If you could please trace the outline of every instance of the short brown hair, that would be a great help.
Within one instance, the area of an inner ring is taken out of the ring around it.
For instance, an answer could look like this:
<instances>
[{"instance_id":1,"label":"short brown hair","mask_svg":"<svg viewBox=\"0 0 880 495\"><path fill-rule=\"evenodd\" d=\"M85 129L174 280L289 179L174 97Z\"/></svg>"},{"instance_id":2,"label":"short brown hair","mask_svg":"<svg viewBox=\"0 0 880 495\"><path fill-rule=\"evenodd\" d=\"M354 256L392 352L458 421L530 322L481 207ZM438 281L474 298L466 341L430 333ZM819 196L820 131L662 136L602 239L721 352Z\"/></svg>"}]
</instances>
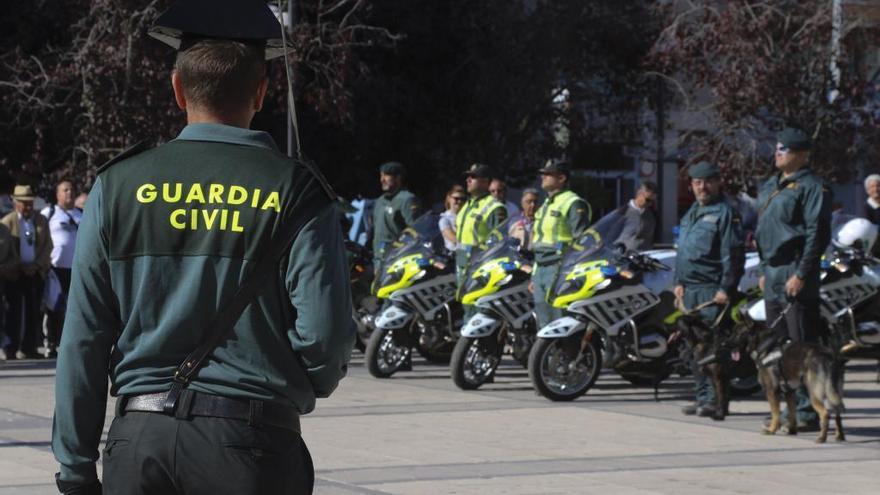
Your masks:
<instances>
[{"instance_id":1,"label":"short brown hair","mask_svg":"<svg viewBox=\"0 0 880 495\"><path fill-rule=\"evenodd\" d=\"M174 67L180 78L186 99L195 106L222 113L240 110L249 104L260 83L266 74L265 47L236 41L207 39L199 39L183 44L177 56Z\"/></svg>"}]
</instances>

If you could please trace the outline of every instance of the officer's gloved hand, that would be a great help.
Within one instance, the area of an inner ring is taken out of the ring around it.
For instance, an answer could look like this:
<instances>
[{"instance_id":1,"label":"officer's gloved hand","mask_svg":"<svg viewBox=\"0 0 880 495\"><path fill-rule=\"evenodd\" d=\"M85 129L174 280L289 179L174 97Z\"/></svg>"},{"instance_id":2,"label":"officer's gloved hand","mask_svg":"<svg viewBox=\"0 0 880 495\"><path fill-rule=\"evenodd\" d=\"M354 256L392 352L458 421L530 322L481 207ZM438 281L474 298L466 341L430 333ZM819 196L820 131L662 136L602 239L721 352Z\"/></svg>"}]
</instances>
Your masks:
<instances>
[{"instance_id":1,"label":"officer's gloved hand","mask_svg":"<svg viewBox=\"0 0 880 495\"><path fill-rule=\"evenodd\" d=\"M87 483L70 482L61 480L59 476L60 473L55 473L56 483L60 493L67 495L102 495L102 484L97 480Z\"/></svg>"}]
</instances>

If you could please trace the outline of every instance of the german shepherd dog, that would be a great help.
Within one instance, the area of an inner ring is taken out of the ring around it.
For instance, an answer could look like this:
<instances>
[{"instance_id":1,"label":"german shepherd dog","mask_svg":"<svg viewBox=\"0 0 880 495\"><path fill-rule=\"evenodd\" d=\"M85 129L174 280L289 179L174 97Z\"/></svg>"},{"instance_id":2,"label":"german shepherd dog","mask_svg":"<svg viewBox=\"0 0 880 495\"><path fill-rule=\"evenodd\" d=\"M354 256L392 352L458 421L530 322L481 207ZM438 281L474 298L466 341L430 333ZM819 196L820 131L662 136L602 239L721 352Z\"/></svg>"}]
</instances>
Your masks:
<instances>
[{"instance_id":1,"label":"german shepherd dog","mask_svg":"<svg viewBox=\"0 0 880 495\"><path fill-rule=\"evenodd\" d=\"M746 377L754 374L754 365L745 350L744 346L733 332L725 331L724 326L717 328L712 328L697 315L682 315L678 321L678 327L693 353L693 358L702 369L703 373L710 378L713 384L716 398L715 412L711 419L718 420L724 420L729 411L730 393L730 379L734 377Z\"/></svg>"},{"instance_id":2,"label":"german shepherd dog","mask_svg":"<svg viewBox=\"0 0 880 495\"><path fill-rule=\"evenodd\" d=\"M748 321L737 326L734 331L742 340L757 366L759 379L765 390L771 413L771 423L761 431L769 435L775 434L780 428L780 403L783 398L788 406L787 433L794 436L797 432L795 391L801 385L805 385L813 408L819 416L820 430L815 443L823 443L827 440L830 412L834 411L836 424L835 441L845 441L840 413L845 409L842 399L844 362L836 358L829 349L814 343L791 343L781 348L781 357L768 359L775 352L780 352L779 344L766 345L775 338L775 333L762 323Z\"/></svg>"}]
</instances>

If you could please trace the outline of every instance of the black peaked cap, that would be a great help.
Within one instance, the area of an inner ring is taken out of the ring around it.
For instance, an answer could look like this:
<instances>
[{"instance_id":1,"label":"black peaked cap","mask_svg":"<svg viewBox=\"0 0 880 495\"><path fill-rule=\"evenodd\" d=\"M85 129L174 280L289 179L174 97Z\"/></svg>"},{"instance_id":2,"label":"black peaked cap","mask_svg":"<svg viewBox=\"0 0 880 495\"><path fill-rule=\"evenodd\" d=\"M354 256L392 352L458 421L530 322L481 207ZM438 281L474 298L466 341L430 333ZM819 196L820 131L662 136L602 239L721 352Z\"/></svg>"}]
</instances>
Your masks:
<instances>
[{"instance_id":1,"label":"black peaked cap","mask_svg":"<svg viewBox=\"0 0 880 495\"><path fill-rule=\"evenodd\" d=\"M178 50L184 38L200 38L233 40L257 44L266 44L266 60L284 55L281 24L265 1L259 0L179 0L159 16L149 31L150 36Z\"/></svg>"}]
</instances>

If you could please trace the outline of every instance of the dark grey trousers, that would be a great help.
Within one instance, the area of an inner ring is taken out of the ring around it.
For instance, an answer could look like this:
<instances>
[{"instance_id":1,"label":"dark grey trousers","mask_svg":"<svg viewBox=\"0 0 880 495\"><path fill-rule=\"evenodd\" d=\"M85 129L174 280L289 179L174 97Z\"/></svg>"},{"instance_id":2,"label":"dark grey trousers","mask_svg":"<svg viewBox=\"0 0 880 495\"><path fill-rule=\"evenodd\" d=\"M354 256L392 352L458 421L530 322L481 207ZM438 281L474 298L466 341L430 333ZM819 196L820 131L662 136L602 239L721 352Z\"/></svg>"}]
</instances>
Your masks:
<instances>
[{"instance_id":1,"label":"dark grey trousers","mask_svg":"<svg viewBox=\"0 0 880 495\"><path fill-rule=\"evenodd\" d=\"M255 428L244 421L205 417L181 419L156 413L128 412L113 419L103 456L103 495L136 495L297 494L312 494L314 475L311 457L300 435L293 431L264 425Z\"/></svg>"},{"instance_id":2,"label":"dark grey trousers","mask_svg":"<svg viewBox=\"0 0 880 495\"><path fill-rule=\"evenodd\" d=\"M781 338L787 337L793 342L809 342L814 343L818 342L821 325L820 310L820 300L793 300L791 308L779 322L774 329ZM797 421L804 423L816 421L819 417L812 406L805 387L801 386L796 390L797 402ZM768 325L772 324L784 310L788 303L780 301L765 300L766 320ZM783 412L787 418L787 410Z\"/></svg>"},{"instance_id":3,"label":"dark grey trousers","mask_svg":"<svg viewBox=\"0 0 880 495\"><path fill-rule=\"evenodd\" d=\"M793 300L791 308L779 322L774 329L780 337L788 337L793 342L818 342L821 324L820 313L820 300ZM766 320L768 325L774 322L779 315L784 310L788 303L774 300L765 300Z\"/></svg>"}]
</instances>

